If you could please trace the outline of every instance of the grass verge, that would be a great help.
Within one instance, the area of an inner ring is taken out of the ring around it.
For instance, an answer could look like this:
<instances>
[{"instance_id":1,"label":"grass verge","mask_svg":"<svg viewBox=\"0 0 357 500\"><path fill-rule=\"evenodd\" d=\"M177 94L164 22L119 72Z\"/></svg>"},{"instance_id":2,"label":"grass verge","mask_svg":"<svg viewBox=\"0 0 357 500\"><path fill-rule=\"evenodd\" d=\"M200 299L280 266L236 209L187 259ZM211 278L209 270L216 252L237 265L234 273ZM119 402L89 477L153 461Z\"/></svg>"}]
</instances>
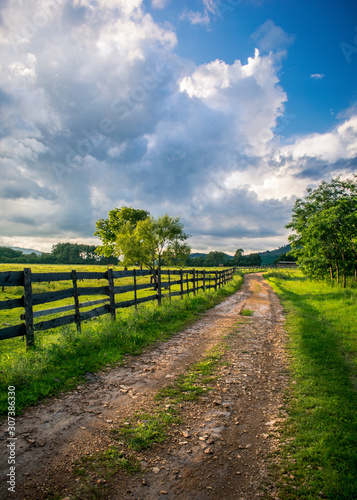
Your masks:
<instances>
[{"instance_id":1,"label":"grass verge","mask_svg":"<svg viewBox=\"0 0 357 500\"><path fill-rule=\"evenodd\" d=\"M137 312L132 308L125 310L117 316L115 323L105 317L83 324L82 333L78 334L73 326L54 331L55 341L47 344L38 345L35 351L16 350L1 357L0 374L0 415L7 415L7 388L14 385L16 389L16 411L18 415L25 408L35 404L42 399L72 389L81 382L86 381L86 376L103 368L113 366L121 361L126 354L137 355L146 347L157 341L166 339L197 319L204 311L214 306L238 289L244 280L238 274L230 283L216 292L202 293L190 298L186 297L182 300L165 300L161 307L139 307ZM11 340L22 342L19 338Z\"/></svg>"},{"instance_id":2,"label":"grass verge","mask_svg":"<svg viewBox=\"0 0 357 500\"><path fill-rule=\"evenodd\" d=\"M288 418L282 430L283 443L272 470L280 490L280 497L286 500L326 498L337 500L357 498L357 415L356 411L357 395L356 389L357 363L357 290L344 290L311 281L298 272L269 273L265 276L278 294L284 306L287 316L286 328L290 337L289 351L292 383L287 398Z\"/></svg>"}]
</instances>

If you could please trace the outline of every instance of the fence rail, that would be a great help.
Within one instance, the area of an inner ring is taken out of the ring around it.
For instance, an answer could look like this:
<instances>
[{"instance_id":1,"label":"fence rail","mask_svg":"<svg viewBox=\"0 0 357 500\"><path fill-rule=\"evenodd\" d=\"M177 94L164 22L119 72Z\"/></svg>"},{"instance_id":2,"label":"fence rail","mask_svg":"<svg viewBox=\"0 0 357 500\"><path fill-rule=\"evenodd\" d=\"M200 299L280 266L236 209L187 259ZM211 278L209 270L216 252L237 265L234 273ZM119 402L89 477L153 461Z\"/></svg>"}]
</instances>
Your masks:
<instances>
[{"instance_id":1,"label":"fence rail","mask_svg":"<svg viewBox=\"0 0 357 500\"><path fill-rule=\"evenodd\" d=\"M89 319L106 314L111 314L112 319L116 319L116 309L134 306L154 300L160 305L163 298L182 297L187 294L219 288L231 280L236 268L225 269L217 271L192 269L188 270L163 270L159 269L154 271L144 270L116 271L109 269L105 272L78 272L74 270L70 272L50 273L32 273L30 268L26 268L22 271L0 272L0 287L23 287L23 296L19 298L0 301L0 310L23 309L19 316L23 323L0 329L0 340L8 339L20 336L26 337L27 348L35 346L35 331L42 331L76 323L77 330L81 331L81 323ZM32 285L37 285L41 283L62 283L61 286L69 286L69 288L41 293L34 293ZM34 307L56 302L65 299L70 299L72 303L46 309L34 310ZM120 295L128 293L133 294L133 298L126 300L120 300ZM54 318L41 320L34 322L35 318L61 314ZM133 281L129 284L121 284L117 282L126 278ZM91 286L85 281L99 281L99 286ZM92 296L106 297L88 301ZM63 316L68 310L74 313ZM79 301L81 297L85 298L84 302ZM139 297L137 292L145 294ZM85 311L80 311L85 308L91 308ZM154 294L144 295L153 291ZM83 283L88 286L78 286Z\"/></svg>"}]
</instances>

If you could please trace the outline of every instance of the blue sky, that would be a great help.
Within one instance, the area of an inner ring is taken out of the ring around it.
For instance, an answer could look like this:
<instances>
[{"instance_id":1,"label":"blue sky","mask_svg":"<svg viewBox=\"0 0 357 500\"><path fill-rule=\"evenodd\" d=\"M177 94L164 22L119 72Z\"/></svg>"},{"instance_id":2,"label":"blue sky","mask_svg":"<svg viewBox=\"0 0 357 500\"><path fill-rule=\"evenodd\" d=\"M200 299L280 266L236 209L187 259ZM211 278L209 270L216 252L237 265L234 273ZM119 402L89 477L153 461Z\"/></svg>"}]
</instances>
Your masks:
<instances>
[{"instance_id":1,"label":"blue sky","mask_svg":"<svg viewBox=\"0 0 357 500\"><path fill-rule=\"evenodd\" d=\"M289 222L295 198L304 196L306 189L338 175L348 177L357 171L357 8L353 1L195 0L3 0L0 9L0 104L1 108L0 161L0 245L24 246L47 251L58 241L94 243L95 220L105 217L112 208L125 205L148 210L155 216L164 215L180 216L189 235L191 247L197 251L221 250L233 253L239 247L247 252L268 250L286 244L288 233L283 227Z\"/></svg>"}]
</instances>

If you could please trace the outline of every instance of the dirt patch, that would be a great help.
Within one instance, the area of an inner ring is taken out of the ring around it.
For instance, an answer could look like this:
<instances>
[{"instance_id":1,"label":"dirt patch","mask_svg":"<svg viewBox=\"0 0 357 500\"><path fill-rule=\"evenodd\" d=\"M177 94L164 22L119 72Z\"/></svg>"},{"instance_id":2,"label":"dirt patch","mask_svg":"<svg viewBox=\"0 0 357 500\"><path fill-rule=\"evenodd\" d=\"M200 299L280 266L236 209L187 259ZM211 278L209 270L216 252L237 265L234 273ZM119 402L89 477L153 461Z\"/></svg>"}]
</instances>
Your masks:
<instances>
[{"instance_id":1,"label":"dirt patch","mask_svg":"<svg viewBox=\"0 0 357 500\"><path fill-rule=\"evenodd\" d=\"M219 305L205 313L201 319L182 332L136 357L128 357L124 365L108 371L88 375L88 383L78 386L75 391L28 410L17 419L16 480L16 495L7 492L7 450L1 449L1 498L32 499L48 498L51 492L59 492L58 498L92 498L86 485L92 483L96 496L111 499L232 499L251 499L265 497L276 497L274 486L268 479L269 458L278 445L277 429L284 416L282 395L287 386L287 377L282 309L277 297L259 273L245 276L244 284L240 290ZM156 391L169 384L211 349L222 341L226 347L211 390L195 402L184 402L180 409L181 423L172 426L166 440L161 444L135 454L143 471L131 477L120 471L107 480L94 474L84 478L73 476L73 462L104 450L115 443L110 432L138 409L153 410ZM254 312L250 318L240 314L244 308ZM0 432L7 439L7 427L3 425Z\"/></svg>"}]
</instances>

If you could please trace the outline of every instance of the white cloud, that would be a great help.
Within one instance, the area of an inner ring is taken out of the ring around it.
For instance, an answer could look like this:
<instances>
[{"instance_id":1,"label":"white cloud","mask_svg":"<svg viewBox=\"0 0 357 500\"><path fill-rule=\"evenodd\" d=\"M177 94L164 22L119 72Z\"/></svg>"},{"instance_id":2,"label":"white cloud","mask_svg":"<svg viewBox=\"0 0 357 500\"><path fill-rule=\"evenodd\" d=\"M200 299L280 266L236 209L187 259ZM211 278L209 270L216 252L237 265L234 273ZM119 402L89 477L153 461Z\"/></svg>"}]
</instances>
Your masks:
<instances>
[{"instance_id":1,"label":"white cloud","mask_svg":"<svg viewBox=\"0 0 357 500\"><path fill-rule=\"evenodd\" d=\"M262 154L267 142L273 137L273 129L276 125L276 120L283 113L284 103L287 99L286 95L278 84L278 80L272 58L268 55L262 57L256 48L254 58L249 57L247 64L243 65L238 59L231 66L219 60L198 67L191 76L185 77L180 83L180 92L185 92L192 98L198 98L207 106L225 115L232 127L230 135L240 141L240 147L244 147L247 152L258 154Z\"/></svg>"},{"instance_id":2,"label":"white cloud","mask_svg":"<svg viewBox=\"0 0 357 500\"><path fill-rule=\"evenodd\" d=\"M295 161L305 157L313 158L332 163L340 159L350 159L357 156L357 116L355 115L348 119L331 131L324 134L313 134L297 138L292 145L286 146L281 149L281 154L285 156L291 156Z\"/></svg>"},{"instance_id":3,"label":"white cloud","mask_svg":"<svg viewBox=\"0 0 357 500\"><path fill-rule=\"evenodd\" d=\"M161 9L165 8L167 4L170 0L152 0L151 3L152 7L156 9Z\"/></svg>"},{"instance_id":4,"label":"white cloud","mask_svg":"<svg viewBox=\"0 0 357 500\"><path fill-rule=\"evenodd\" d=\"M209 25L210 21L210 17L208 11L200 12L188 10L186 10L181 14L180 19L183 20L187 20L190 24L194 25L198 25L200 24L205 25Z\"/></svg>"},{"instance_id":5,"label":"white cloud","mask_svg":"<svg viewBox=\"0 0 357 500\"><path fill-rule=\"evenodd\" d=\"M320 73L315 73L317 74L312 74L309 76L313 79L319 80L324 78L327 75Z\"/></svg>"},{"instance_id":6,"label":"white cloud","mask_svg":"<svg viewBox=\"0 0 357 500\"><path fill-rule=\"evenodd\" d=\"M256 43L259 49L263 52L273 52L277 59L281 57L286 55L286 51L289 46L294 42L295 37L286 33L282 28L278 26L271 20L267 20L264 24L259 27L252 35L251 37Z\"/></svg>"}]
</instances>

